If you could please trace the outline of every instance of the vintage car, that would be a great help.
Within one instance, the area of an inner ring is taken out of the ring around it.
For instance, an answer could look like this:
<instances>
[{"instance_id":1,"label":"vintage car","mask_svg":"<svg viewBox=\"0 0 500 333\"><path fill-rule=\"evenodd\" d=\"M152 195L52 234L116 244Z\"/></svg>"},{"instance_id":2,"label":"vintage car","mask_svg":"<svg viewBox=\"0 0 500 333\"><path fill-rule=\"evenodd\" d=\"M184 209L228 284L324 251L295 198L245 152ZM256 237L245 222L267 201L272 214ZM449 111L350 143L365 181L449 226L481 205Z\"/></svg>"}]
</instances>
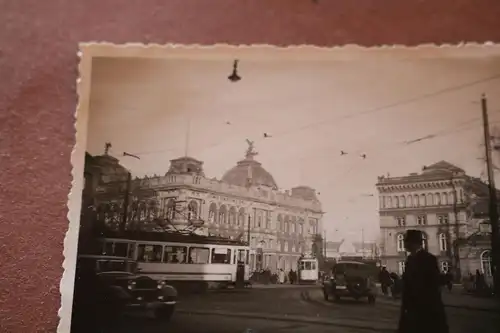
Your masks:
<instances>
[{"instance_id":1,"label":"vintage car","mask_svg":"<svg viewBox=\"0 0 500 333\"><path fill-rule=\"evenodd\" d=\"M322 287L323 291L324 299L327 300L331 297L336 301L340 300L343 297L353 298L356 300L366 297L370 304L374 304L376 300L377 290L374 277L372 276L372 271L368 265L362 262L350 261L339 261L333 268L331 274L325 277Z\"/></svg>"},{"instance_id":2,"label":"vintage car","mask_svg":"<svg viewBox=\"0 0 500 333\"><path fill-rule=\"evenodd\" d=\"M137 264L132 260L128 258L97 255L80 255L77 260L77 279L88 279L82 283L88 285L92 283L97 286L96 294L90 296L91 291L87 290L87 295L83 294L77 295L77 291L75 287L75 297L79 296L80 298L91 297L99 300L99 308L103 309L115 315L133 314L140 312L152 315L156 320L168 321L172 316L174 312L177 299L177 290L171 286L167 285L162 281L158 282L148 277L137 274Z\"/></svg>"}]
</instances>

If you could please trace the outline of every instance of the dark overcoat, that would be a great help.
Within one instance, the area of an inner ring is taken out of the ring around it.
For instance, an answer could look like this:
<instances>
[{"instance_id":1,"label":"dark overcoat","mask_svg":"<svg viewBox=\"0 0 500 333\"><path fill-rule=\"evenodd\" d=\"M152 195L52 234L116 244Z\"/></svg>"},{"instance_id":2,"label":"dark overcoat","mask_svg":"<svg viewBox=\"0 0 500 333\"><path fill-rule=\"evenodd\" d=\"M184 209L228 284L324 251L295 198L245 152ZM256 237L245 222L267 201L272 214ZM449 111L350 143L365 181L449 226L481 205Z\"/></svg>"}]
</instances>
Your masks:
<instances>
[{"instance_id":1,"label":"dark overcoat","mask_svg":"<svg viewBox=\"0 0 500 333\"><path fill-rule=\"evenodd\" d=\"M420 250L415 254L411 255L407 258L403 275L403 287L401 311L398 333L449 333L448 325L441 294L442 280L436 257L424 250Z\"/></svg>"}]
</instances>

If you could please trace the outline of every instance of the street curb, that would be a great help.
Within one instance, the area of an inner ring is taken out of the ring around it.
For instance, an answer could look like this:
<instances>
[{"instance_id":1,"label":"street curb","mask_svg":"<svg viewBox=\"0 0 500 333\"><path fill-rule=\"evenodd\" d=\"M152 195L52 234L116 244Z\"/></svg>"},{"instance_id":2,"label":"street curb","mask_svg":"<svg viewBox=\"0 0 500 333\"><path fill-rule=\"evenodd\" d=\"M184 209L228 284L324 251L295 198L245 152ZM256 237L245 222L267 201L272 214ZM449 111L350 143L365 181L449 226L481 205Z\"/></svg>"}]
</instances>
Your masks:
<instances>
[{"instance_id":1,"label":"street curb","mask_svg":"<svg viewBox=\"0 0 500 333\"><path fill-rule=\"evenodd\" d=\"M233 312L220 311L194 310L184 310L180 309L175 311L184 314L209 315L245 318L278 321L295 322L313 324L328 326L332 326L376 332L394 332L395 328L393 326L375 327L369 324L365 325L360 325L358 321L350 323L339 321L320 319L314 319L310 317L279 315L263 314L259 313Z\"/></svg>"}]
</instances>

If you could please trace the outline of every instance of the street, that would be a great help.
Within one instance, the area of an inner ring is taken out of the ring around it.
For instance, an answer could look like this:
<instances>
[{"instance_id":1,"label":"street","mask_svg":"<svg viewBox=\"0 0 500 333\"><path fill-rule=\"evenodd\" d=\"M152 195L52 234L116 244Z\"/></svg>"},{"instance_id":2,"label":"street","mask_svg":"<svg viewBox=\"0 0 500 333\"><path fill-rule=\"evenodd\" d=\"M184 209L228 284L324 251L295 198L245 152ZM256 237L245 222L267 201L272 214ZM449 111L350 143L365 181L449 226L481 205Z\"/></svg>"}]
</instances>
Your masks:
<instances>
[{"instance_id":1,"label":"street","mask_svg":"<svg viewBox=\"0 0 500 333\"><path fill-rule=\"evenodd\" d=\"M176 313L170 323L162 324L145 319L131 318L123 321L113 332L133 333L144 332L198 333L289 332L343 332L348 333L361 332L395 332L399 314L399 302L380 296L374 306L364 301L344 300L338 303L324 301L320 288L316 286L274 286L239 290L230 290L214 292L203 295L190 295L181 299ZM468 333L473 332L496 333L498 326L498 313L491 300L474 299L470 296L453 293L448 296L445 291L443 298L448 305L446 309L451 333Z\"/></svg>"}]
</instances>

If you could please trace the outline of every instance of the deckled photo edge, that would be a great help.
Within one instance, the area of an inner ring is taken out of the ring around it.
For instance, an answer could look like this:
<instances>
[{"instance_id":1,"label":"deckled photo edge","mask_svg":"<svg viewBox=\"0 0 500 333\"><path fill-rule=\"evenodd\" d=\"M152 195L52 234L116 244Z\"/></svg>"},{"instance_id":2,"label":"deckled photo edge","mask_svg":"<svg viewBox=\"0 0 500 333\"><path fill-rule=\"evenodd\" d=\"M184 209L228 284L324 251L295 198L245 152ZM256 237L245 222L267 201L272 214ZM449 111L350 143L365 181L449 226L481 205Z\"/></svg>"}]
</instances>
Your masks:
<instances>
[{"instance_id":1,"label":"deckled photo edge","mask_svg":"<svg viewBox=\"0 0 500 333\"><path fill-rule=\"evenodd\" d=\"M65 236L63 253L64 257L63 265L64 271L60 284L61 304L58 313L60 319L57 332L62 333L70 332L73 294L75 274L77 249L79 230L83 183L83 176L84 160L87 136L88 110L88 103L90 92L90 82L92 56L90 52L82 52L80 49L77 53L78 62L77 95L77 104L75 112L75 144L71 154L72 174L72 182L70 191L68 195L68 229Z\"/></svg>"},{"instance_id":2,"label":"deckled photo edge","mask_svg":"<svg viewBox=\"0 0 500 333\"><path fill-rule=\"evenodd\" d=\"M74 281L83 184L83 173L87 136L88 112L91 83L92 57L113 57L176 58L215 59L241 57L257 59L272 59L278 57L285 57L289 60L304 61L340 60L351 61L369 61L375 53L378 61L386 57L389 62L397 59L422 58L454 58L459 57L486 58L500 55L500 45L489 42L484 44L476 43L445 44L441 45L431 44L425 44L409 47L402 45L384 45L376 47L365 47L353 44L344 46L324 47L309 45L275 46L266 44L242 45L217 44L213 45L188 44L168 44L164 45L132 43L120 44L92 42L79 44L78 61L79 75L77 79L77 87L78 99L75 115L75 145L71 154L72 172L73 180L67 203L69 224L64 241L64 260L63 264L64 272L60 283L61 303L59 314L60 319L57 332L62 333L70 332Z\"/></svg>"}]
</instances>

